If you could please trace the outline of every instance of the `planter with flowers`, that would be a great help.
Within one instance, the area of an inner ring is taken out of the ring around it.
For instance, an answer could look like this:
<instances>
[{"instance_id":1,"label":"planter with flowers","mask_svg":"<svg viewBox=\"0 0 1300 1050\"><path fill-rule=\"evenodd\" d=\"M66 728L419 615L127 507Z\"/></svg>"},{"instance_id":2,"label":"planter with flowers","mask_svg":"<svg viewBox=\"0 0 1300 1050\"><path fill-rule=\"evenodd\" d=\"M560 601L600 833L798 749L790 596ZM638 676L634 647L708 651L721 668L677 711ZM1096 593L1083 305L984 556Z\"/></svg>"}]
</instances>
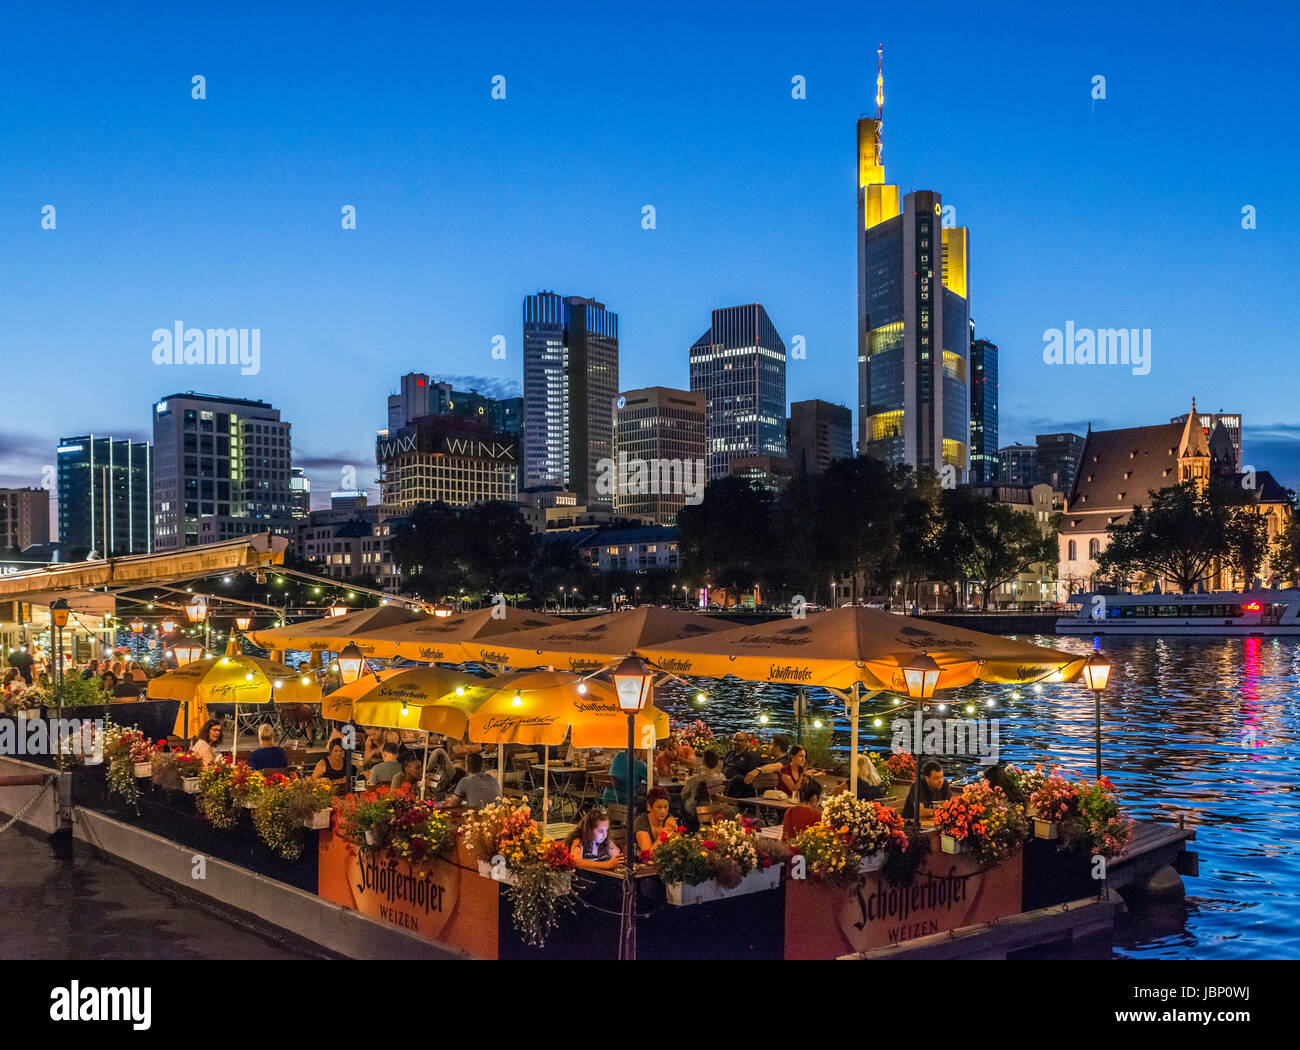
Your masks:
<instances>
[{"instance_id":1,"label":"planter with flowers","mask_svg":"<svg viewBox=\"0 0 1300 1050\"><path fill-rule=\"evenodd\" d=\"M361 852L371 853L386 849L414 865L417 873L422 873L427 862L453 845L454 837L447 817L432 800L422 800L412 795L407 785L395 790L382 786L359 797L350 797L344 805L339 822L339 834ZM310 803L318 806L319 798Z\"/></svg>"},{"instance_id":2,"label":"planter with flowers","mask_svg":"<svg viewBox=\"0 0 1300 1050\"><path fill-rule=\"evenodd\" d=\"M802 858L804 874L808 879L846 885L856 884L861 875L882 869L891 855L906 852L908 844L904 823L896 811L876 801L860 801L848 793L829 797L823 806L821 820L798 834L793 845L794 854Z\"/></svg>"},{"instance_id":3,"label":"planter with flowers","mask_svg":"<svg viewBox=\"0 0 1300 1050\"><path fill-rule=\"evenodd\" d=\"M203 763L199 756L191 751L184 750L171 752L170 765L175 772L180 782L182 790L188 794L198 794L201 788L201 777L203 770Z\"/></svg>"},{"instance_id":4,"label":"planter with flowers","mask_svg":"<svg viewBox=\"0 0 1300 1050\"><path fill-rule=\"evenodd\" d=\"M1069 826L1069 836L1073 843L1089 850L1091 854L1110 859L1122 852L1131 840L1134 822L1122 814L1113 784L1104 776L1095 781L1077 783L1077 812Z\"/></svg>"},{"instance_id":5,"label":"planter with flowers","mask_svg":"<svg viewBox=\"0 0 1300 1050\"><path fill-rule=\"evenodd\" d=\"M108 791L119 796L128 805L137 806L140 796L140 789L137 779L136 766L138 754L150 755L150 745L138 727L126 728L110 724L104 731L103 746L103 755L108 767L106 777Z\"/></svg>"},{"instance_id":6,"label":"planter with flowers","mask_svg":"<svg viewBox=\"0 0 1300 1050\"><path fill-rule=\"evenodd\" d=\"M529 807L506 799L467 815L458 832L468 853L476 860L480 874L502 883L511 902L515 927L525 942L540 947L558 923L561 910L572 906L568 899L572 889L572 858L562 843L546 838L537 822L531 818Z\"/></svg>"},{"instance_id":7,"label":"planter with flowers","mask_svg":"<svg viewBox=\"0 0 1300 1050\"><path fill-rule=\"evenodd\" d=\"M1032 818L1037 815L1037 809L1032 796L1043 787L1048 777L1041 765L1035 765L1032 770L1014 765L1006 765L1005 770L1006 777L1019 793L1024 805L1027 817Z\"/></svg>"},{"instance_id":8,"label":"planter with flowers","mask_svg":"<svg viewBox=\"0 0 1300 1050\"><path fill-rule=\"evenodd\" d=\"M1009 857L1023 842L1029 830L1022 806L1012 804L1001 789L980 781L966 787L961 794L940 803L936 810L935 825L941 836L941 847L944 853L971 853L982 864L994 865Z\"/></svg>"},{"instance_id":9,"label":"planter with flowers","mask_svg":"<svg viewBox=\"0 0 1300 1050\"><path fill-rule=\"evenodd\" d=\"M227 762L219 761L201 771L196 803L201 816L216 828L227 829L236 824L236 806L231 783L232 768Z\"/></svg>"},{"instance_id":10,"label":"planter with flowers","mask_svg":"<svg viewBox=\"0 0 1300 1050\"><path fill-rule=\"evenodd\" d=\"M699 719L692 722L675 727L673 731L679 740L691 747L697 755L701 755L706 750L711 749L718 750L718 744L713 731L707 724Z\"/></svg>"},{"instance_id":11,"label":"planter with flowers","mask_svg":"<svg viewBox=\"0 0 1300 1050\"><path fill-rule=\"evenodd\" d=\"M259 795L265 784L265 779L261 773L252 769L243 761L233 764L230 768L230 788L233 804L238 808L254 809L258 804Z\"/></svg>"},{"instance_id":12,"label":"planter with flowers","mask_svg":"<svg viewBox=\"0 0 1300 1050\"><path fill-rule=\"evenodd\" d=\"M781 871L790 851L780 841L759 836L750 821L720 820L698 834L662 833L651 854L657 873L664 884L668 903L677 906L686 906L773 889L780 885Z\"/></svg>"},{"instance_id":13,"label":"planter with flowers","mask_svg":"<svg viewBox=\"0 0 1300 1050\"><path fill-rule=\"evenodd\" d=\"M877 752L870 752L868 757L881 781L880 787L887 792L894 782L894 776L889 766L888 759Z\"/></svg>"},{"instance_id":14,"label":"planter with flowers","mask_svg":"<svg viewBox=\"0 0 1300 1050\"><path fill-rule=\"evenodd\" d=\"M893 784L911 783L915 778L916 765L914 756L907 752L893 752L885 760L885 768L889 774Z\"/></svg>"},{"instance_id":15,"label":"planter with flowers","mask_svg":"<svg viewBox=\"0 0 1300 1050\"><path fill-rule=\"evenodd\" d=\"M291 811L305 829L322 830L329 827L332 818L334 797L332 788L329 783L301 777L290 779L287 788L290 794Z\"/></svg>"},{"instance_id":16,"label":"planter with flowers","mask_svg":"<svg viewBox=\"0 0 1300 1050\"><path fill-rule=\"evenodd\" d=\"M1029 801L1034 810L1033 820L1035 837L1050 840L1067 839L1069 827L1078 813L1079 795L1076 785L1067 780L1058 770L1053 770L1050 776L1045 777L1029 797Z\"/></svg>"}]
</instances>

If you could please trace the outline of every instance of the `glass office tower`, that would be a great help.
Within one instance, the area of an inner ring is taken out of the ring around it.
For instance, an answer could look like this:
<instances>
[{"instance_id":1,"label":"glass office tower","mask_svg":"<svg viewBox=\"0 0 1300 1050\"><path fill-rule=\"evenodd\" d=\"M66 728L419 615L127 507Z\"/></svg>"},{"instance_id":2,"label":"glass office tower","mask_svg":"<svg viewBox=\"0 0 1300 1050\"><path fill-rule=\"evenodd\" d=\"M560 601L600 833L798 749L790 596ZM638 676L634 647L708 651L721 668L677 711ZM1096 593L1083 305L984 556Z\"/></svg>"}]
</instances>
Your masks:
<instances>
[{"instance_id":1,"label":"glass office tower","mask_svg":"<svg viewBox=\"0 0 1300 1050\"><path fill-rule=\"evenodd\" d=\"M971 341L970 361L971 367L970 402L971 406L970 429L970 482L977 485L990 484L998 480L998 346L987 340L981 339Z\"/></svg>"},{"instance_id":2,"label":"glass office tower","mask_svg":"<svg viewBox=\"0 0 1300 1050\"><path fill-rule=\"evenodd\" d=\"M57 466L59 539L65 550L95 551L102 557L152 552L152 512L153 448L149 443L89 435L61 439L57 451Z\"/></svg>"}]
</instances>

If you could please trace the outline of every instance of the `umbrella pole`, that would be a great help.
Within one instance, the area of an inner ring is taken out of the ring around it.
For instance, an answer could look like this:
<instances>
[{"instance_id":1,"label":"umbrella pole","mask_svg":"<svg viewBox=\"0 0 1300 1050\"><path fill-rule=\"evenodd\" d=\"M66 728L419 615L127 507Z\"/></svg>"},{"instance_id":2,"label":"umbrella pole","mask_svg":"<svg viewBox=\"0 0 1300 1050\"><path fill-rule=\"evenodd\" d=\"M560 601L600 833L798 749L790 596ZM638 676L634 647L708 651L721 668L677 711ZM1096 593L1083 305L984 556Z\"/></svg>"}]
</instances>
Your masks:
<instances>
[{"instance_id":1,"label":"umbrella pole","mask_svg":"<svg viewBox=\"0 0 1300 1050\"><path fill-rule=\"evenodd\" d=\"M232 765L237 759L238 736L239 730L239 704L236 697L234 708L234 725L232 743Z\"/></svg>"},{"instance_id":2,"label":"umbrella pole","mask_svg":"<svg viewBox=\"0 0 1300 1050\"><path fill-rule=\"evenodd\" d=\"M425 795L430 749L430 733L426 730L424 734L425 740L423 771L420 788L420 797L423 801Z\"/></svg>"},{"instance_id":3,"label":"umbrella pole","mask_svg":"<svg viewBox=\"0 0 1300 1050\"><path fill-rule=\"evenodd\" d=\"M544 835L548 823L549 803L549 746L543 745L544 765L542 818L541 822Z\"/></svg>"},{"instance_id":4,"label":"umbrella pole","mask_svg":"<svg viewBox=\"0 0 1300 1050\"><path fill-rule=\"evenodd\" d=\"M497 750L498 788L502 795L504 794L504 772L503 768L504 756L504 743L498 743Z\"/></svg>"},{"instance_id":5,"label":"umbrella pole","mask_svg":"<svg viewBox=\"0 0 1300 1050\"><path fill-rule=\"evenodd\" d=\"M858 753L859 725L860 687L856 681L852 688L850 717L851 727L851 739L850 772L849 779L850 793L855 799L857 795L858 765L857 761Z\"/></svg>"}]
</instances>

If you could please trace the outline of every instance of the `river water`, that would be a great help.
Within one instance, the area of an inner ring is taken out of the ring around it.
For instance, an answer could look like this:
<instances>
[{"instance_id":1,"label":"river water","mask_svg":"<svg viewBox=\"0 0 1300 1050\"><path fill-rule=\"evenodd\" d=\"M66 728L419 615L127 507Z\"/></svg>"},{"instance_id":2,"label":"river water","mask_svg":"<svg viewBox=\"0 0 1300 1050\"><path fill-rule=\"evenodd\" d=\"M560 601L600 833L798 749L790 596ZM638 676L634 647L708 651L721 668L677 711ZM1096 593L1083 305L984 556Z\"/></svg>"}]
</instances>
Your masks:
<instances>
[{"instance_id":1,"label":"river water","mask_svg":"<svg viewBox=\"0 0 1300 1050\"><path fill-rule=\"evenodd\" d=\"M1114 951L1117 957L1226 959L1300 958L1300 718L1300 646L1295 640L1248 638L1105 638L1100 643L1114 670L1102 703L1102 765L1130 815L1176 821L1181 813L1198 834L1189 848L1200 856L1200 876L1185 879L1187 900L1117 922ZM979 717L996 721L1000 756L1020 765L1060 765L1074 773L1091 776L1094 768L1094 700L1081 683L1031 687L976 684L951 693L949 714L974 703ZM717 733L793 731L795 687L726 680L696 682L708 695L703 706L695 701L695 689L674 682L657 690L657 702L676 720L700 717ZM889 748L895 698L884 693L861 709L862 748ZM849 730L842 704L824 690L808 690L809 717L834 726L836 748L847 754ZM1023 640L1072 652L1090 651L1090 639L1034 635ZM980 772L977 757L943 760L950 775L960 778Z\"/></svg>"}]
</instances>

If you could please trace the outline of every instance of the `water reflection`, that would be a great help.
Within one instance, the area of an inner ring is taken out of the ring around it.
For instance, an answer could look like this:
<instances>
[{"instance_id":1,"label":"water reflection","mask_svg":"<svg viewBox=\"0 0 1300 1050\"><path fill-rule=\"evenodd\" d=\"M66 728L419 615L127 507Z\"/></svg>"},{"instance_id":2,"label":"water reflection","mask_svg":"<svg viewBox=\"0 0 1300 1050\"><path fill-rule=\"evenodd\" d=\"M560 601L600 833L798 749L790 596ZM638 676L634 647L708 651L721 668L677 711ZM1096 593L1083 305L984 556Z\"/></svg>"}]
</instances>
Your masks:
<instances>
[{"instance_id":1,"label":"water reflection","mask_svg":"<svg viewBox=\"0 0 1300 1050\"><path fill-rule=\"evenodd\" d=\"M1300 902L1300 722L1295 700L1300 692L1300 646L1291 640L1248 638L1106 638L1100 644L1114 668L1102 705L1102 765L1134 815L1176 820L1181 815L1199 832L1192 849L1200 855L1200 877L1187 879L1186 904L1126 924L1117 931L1117 953L1135 956L1225 958L1300 957L1300 935L1292 919ZM998 719L1001 755L1014 762L1057 764L1090 776L1094 766L1094 700L1081 683L1032 687L976 684L953 692L950 704L976 702L981 717ZM662 686L657 701L675 720L701 717L719 734L740 730L793 733L795 687L724 680ZM864 704L860 730L864 747L889 747L892 719L909 710L889 693ZM837 750L848 753L848 722L842 702L824 690L808 690L809 716L834 725ZM1093 647L1090 639L1042 636L1025 639L1080 654ZM951 774L960 778L979 773L974 758L945 760ZM704 706L693 702L697 684L708 690Z\"/></svg>"}]
</instances>

